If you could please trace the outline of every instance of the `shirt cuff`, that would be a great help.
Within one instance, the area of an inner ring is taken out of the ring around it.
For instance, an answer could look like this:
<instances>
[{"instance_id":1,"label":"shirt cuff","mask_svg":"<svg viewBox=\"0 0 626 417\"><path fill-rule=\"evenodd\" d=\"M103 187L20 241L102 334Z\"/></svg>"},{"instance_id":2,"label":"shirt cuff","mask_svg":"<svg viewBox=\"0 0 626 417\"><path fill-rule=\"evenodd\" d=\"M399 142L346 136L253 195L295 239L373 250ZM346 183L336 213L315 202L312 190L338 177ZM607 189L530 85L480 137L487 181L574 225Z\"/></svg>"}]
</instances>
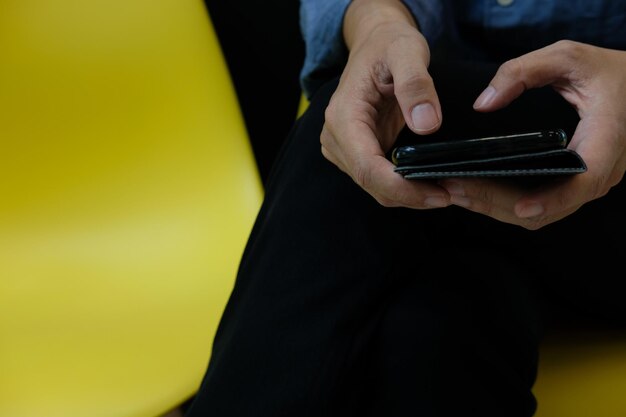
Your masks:
<instances>
[{"instance_id":1,"label":"shirt cuff","mask_svg":"<svg viewBox=\"0 0 626 417\"><path fill-rule=\"evenodd\" d=\"M300 75L301 89L308 100L322 84L340 74L347 60L348 51L343 38L343 22L346 10L352 0L301 0L300 9L300 24L306 50L305 58ZM442 33L443 19L443 7L440 0L402 0L402 2L412 14L429 45L433 44Z\"/></svg>"}]
</instances>

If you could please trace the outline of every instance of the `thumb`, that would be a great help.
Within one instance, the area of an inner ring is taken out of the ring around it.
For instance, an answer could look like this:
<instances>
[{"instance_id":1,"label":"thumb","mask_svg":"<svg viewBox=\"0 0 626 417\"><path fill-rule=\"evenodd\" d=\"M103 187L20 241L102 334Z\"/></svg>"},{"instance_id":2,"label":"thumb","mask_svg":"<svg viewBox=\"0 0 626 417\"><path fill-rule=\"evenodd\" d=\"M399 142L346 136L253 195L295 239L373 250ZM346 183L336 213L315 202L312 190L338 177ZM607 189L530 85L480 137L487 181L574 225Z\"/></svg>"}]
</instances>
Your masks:
<instances>
[{"instance_id":1,"label":"thumb","mask_svg":"<svg viewBox=\"0 0 626 417\"><path fill-rule=\"evenodd\" d=\"M415 132L419 134L428 134L437 130L441 123L440 111L432 104L432 101L427 99L426 101L415 104L410 111L410 118L407 122L408 126ZM403 101L421 101L420 99L412 100L405 100ZM401 100L399 97L398 99L399 103ZM405 121L407 117L405 114Z\"/></svg>"}]
</instances>

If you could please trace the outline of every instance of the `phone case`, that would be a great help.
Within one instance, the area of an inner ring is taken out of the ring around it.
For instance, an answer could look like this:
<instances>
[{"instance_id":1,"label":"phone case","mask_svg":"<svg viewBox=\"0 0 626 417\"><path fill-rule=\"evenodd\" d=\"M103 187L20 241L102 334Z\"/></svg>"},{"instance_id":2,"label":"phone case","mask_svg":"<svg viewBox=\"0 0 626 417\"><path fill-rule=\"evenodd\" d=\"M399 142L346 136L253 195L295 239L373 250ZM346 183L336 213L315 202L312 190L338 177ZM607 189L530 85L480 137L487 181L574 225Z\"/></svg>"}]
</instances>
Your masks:
<instances>
[{"instance_id":1,"label":"phone case","mask_svg":"<svg viewBox=\"0 0 626 417\"><path fill-rule=\"evenodd\" d=\"M392 160L396 166L394 170L408 179L436 179L452 177L508 177L570 175L585 172L587 168L581 157L573 150L566 148L568 140L564 130L554 130L493 137L423 143L395 148L392 153Z\"/></svg>"}]
</instances>

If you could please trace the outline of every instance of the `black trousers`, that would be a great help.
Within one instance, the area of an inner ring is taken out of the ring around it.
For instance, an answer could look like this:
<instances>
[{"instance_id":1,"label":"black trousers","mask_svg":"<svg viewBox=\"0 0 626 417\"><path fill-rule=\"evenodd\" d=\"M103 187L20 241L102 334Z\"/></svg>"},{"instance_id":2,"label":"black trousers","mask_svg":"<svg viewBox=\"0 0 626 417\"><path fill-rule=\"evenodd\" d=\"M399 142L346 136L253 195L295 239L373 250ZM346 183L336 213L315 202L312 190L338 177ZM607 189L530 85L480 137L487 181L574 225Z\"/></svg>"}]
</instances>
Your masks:
<instances>
[{"instance_id":1,"label":"black trousers","mask_svg":"<svg viewBox=\"0 0 626 417\"><path fill-rule=\"evenodd\" d=\"M626 196L623 182L603 198L589 203L564 220L533 232L454 207L419 211L400 208L384 208L320 154L319 136L324 120L324 110L338 82L334 79L316 93L306 113L294 126L269 179L265 199L243 257L236 283L218 330L204 380L187 417L354 416L531 416L537 407L532 391L538 364L538 346L555 312L566 319L617 322L625 316L619 288L623 267ZM439 134L471 136L560 126L571 134L578 120L576 113L550 88L531 91L505 110L488 115L474 114L470 105L495 72L494 64L444 63L431 69L441 99L445 121Z\"/></svg>"}]
</instances>

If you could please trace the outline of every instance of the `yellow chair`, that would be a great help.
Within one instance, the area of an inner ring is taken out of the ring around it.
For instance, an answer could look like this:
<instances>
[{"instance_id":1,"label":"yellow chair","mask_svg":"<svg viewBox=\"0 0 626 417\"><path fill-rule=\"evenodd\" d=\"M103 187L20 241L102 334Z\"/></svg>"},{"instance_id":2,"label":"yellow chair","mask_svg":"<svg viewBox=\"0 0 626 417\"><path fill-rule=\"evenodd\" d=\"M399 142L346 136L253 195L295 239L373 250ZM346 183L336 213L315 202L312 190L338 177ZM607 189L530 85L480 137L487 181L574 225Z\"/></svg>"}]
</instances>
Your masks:
<instances>
[{"instance_id":1,"label":"yellow chair","mask_svg":"<svg viewBox=\"0 0 626 417\"><path fill-rule=\"evenodd\" d=\"M0 3L0 417L156 417L193 396L201 381L210 353L211 340L234 279L239 259L262 197L262 188L228 73L202 0L5 0Z\"/></svg>"},{"instance_id":2,"label":"yellow chair","mask_svg":"<svg viewBox=\"0 0 626 417\"><path fill-rule=\"evenodd\" d=\"M540 364L537 382L534 391L538 401L537 417L626 417L626 335L607 330L594 332L567 332L549 337L544 343L541 350Z\"/></svg>"}]
</instances>

